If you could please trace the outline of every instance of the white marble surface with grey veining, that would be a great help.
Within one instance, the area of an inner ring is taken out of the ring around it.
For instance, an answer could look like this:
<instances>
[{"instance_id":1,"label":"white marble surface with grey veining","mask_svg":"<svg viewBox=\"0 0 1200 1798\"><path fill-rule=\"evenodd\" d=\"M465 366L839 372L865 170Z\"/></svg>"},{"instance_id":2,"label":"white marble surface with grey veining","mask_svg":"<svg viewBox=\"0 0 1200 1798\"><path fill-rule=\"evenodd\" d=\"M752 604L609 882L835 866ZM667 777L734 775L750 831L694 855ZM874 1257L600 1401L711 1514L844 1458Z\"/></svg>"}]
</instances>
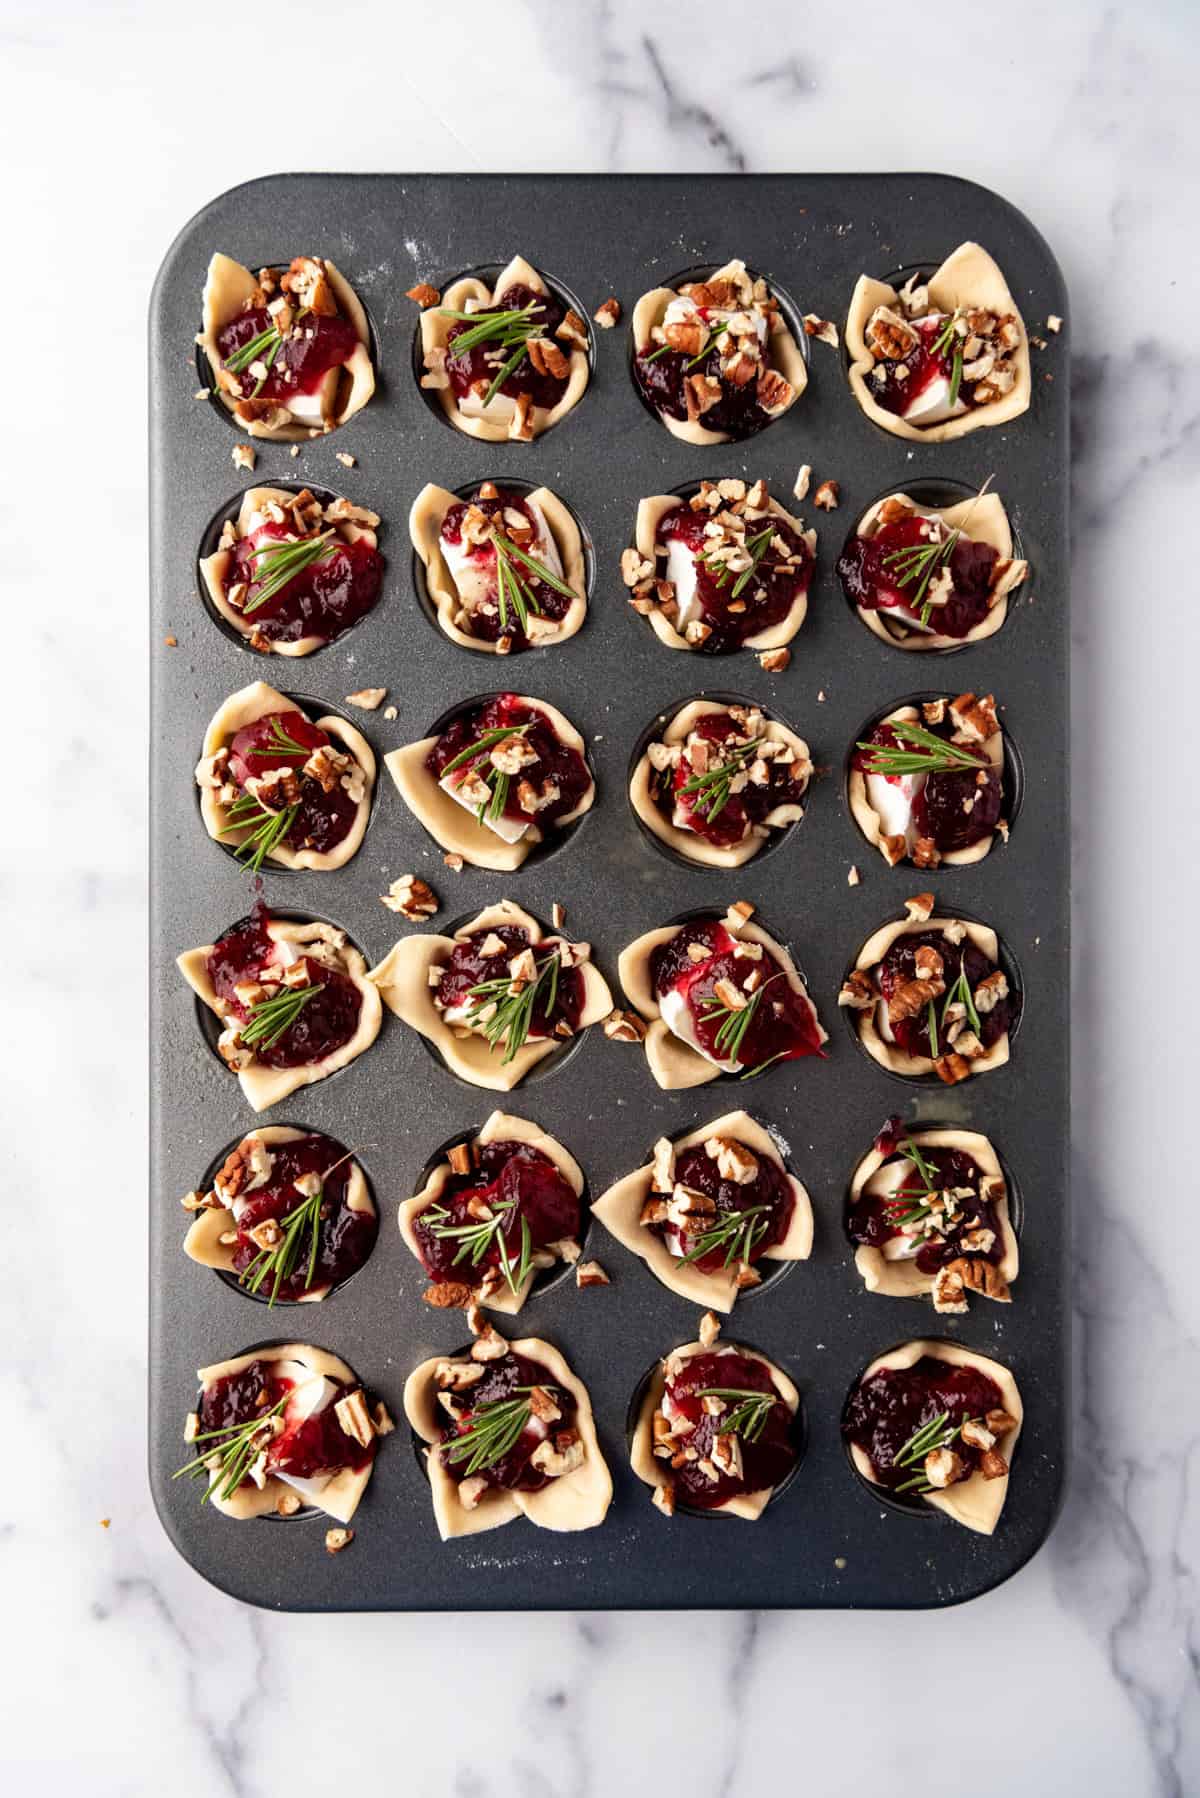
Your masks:
<instances>
[{"instance_id":1,"label":"white marble surface with grey veining","mask_svg":"<svg viewBox=\"0 0 1200 1798\"><path fill-rule=\"evenodd\" d=\"M1195 821L1182 774L1195 741L1200 375L1194 322L1200 30L1188 0L935 12L862 0L852 13L776 0L723 11L614 0L475 6L293 4L278 10L1 0L0 61L6 180L4 545L6 706L4 1081L5 1142L0 1679L0 1784L59 1795L326 1792L375 1772L390 1791L519 1798L685 1789L700 1798L797 1786L829 1798L874 1784L903 1798L965 1781L972 1793L1182 1794L1200 1785L1195 1150ZM1076 427L1074 613L1078 1450L1067 1509L1045 1552L1003 1589L957 1612L919 1615L532 1616L479 1626L446 1618L265 1616L225 1600L179 1560L156 1523L144 1475L144 328L149 283L175 229L214 192L275 167L487 169L498 164L533 169L933 168L975 177L1028 211L1058 251L1072 292ZM466 1665L481 1643L504 1664L486 1703L452 1713L444 1670ZM312 90L267 80L318 32L325 47ZM89 456L89 429L104 420L104 456Z\"/></svg>"}]
</instances>

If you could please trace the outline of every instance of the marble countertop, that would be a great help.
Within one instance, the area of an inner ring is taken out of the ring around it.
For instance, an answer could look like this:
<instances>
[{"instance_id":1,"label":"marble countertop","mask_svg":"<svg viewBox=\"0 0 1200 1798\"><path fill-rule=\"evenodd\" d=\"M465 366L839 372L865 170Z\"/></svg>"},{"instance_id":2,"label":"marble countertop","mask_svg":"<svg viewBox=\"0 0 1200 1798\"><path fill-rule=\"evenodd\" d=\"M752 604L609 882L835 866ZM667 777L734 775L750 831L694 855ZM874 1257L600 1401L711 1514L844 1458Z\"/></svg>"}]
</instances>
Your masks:
<instances>
[{"instance_id":1,"label":"marble countertop","mask_svg":"<svg viewBox=\"0 0 1200 1798\"><path fill-rule=\"evenodd\" d=\"M852 25L774 0L729 20L621 0L491 9L461 38L427 6L366 5L337 16L306 0L233 36L171 6L6 3L0 11L7 166L10 429L4 554L19 657L5 692L36 779L20 788L1 880L17 968L7 976L8 1279L4 1309L8 1478L0 1511L6 1625L0 1650L0 1774L36 1774L45 1793L276 1792L374 1771L418 1794L537 1798L684 1787L700 1798L765 1791L790 1776L830 1798L880 1778L898 1798L933 1790L949 1765L982 1798L1011 1790L1180 1795L1200 1781L1196 1389L1200 1386L1191 1167L1190 968L1180 955L1194 914L1195 830L1176 770L1194 730L1190 692L1199 647L1190 506L1200 463L1200 375L1187 318L1197 156L1196 13L1180 0L1150 0L1134 12L1017 0L1003 21L953 17L924 37L892 6L861 0ZM958 1611L926 1614L565 1615L476 1622L454 1618L264 1616L220 1596L180 1561L155 1519L144 1474L144 814L146 735L144 323L153 272L178 226L216 191L286 165L365 169L944 169L994 186L1029 213L1056 249L1073 296L1076 999L1075 1137L1077 1452L1066 1512L1045 1550L1006 1587ZM249 118L241 83L315 33L331 75L299 114ZM453 1714L446 1670L502 1659L487 1702ZM945 1719L948 1754L922 1714L931 1700ZM703 1714L670 1695L683 1670Z\"/></svg>"}]
</instances>

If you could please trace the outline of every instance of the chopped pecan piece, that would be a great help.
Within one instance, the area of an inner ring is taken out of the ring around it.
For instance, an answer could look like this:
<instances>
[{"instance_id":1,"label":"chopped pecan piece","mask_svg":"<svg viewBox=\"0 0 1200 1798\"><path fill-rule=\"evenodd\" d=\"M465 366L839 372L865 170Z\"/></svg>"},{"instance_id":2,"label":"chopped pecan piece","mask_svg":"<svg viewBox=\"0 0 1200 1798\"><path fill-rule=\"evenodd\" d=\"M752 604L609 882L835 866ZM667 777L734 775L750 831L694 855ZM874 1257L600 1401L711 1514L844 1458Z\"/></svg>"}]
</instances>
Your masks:
<instances>
[{"instance_id":1,"label":"chopped pecan piece","mask_svg":"<svg viewBox=\"0 0 1200 1798\"><path fill-rule=\"evenodd\" d=\"M577 1287L581 1289L609 1285L611 1280L601 1265L595 1260L585 1262L581 1261L576 1263L575 1278Z\"/></svg>"},{"instance_id":2,"label":"chopped pecan piece","mask_svg":"<svg viewBox=\"0 0 1200 1798\"><path fill-rule=\"evenodd\" d=\"M779 373L772 369L763 369L759 372L756 397L760 408L768 417L779 417L792 402L794 391L790 383Z\"/></svg>"},{"instance_id":3,"label":"chopped pecan piece","mask_svg":"<svg viewBox=\"0 0 1200 1798\"><path fill-rule=\"evenodd\" d=\"M342 1552L353 1541L355 1533L352 1529L345 1527L337 1527L326 1530L325 1541L325 1547L327 1552L332 1555Z\"/></svg>"},{"instance_id":4,"label":"chopped pecan piece","mask_svg":"<svg viewBox=\"0 0 1200 1798\"><path fill-rule=\"evenodd\" d=\"M865 970L855 969L848 975L839 992L837 1002L839 1007L866 1011L874 1006L877 996L873 983Z\"/></svg>"},{"instance_id":5,"label":"chopped pecan piece","mask_svg":"<svg viewBox=\"0 0 1200 1798\"><path fill-rule=\"evenodd\" d=\"M621 313L620 302L613 296L609 296L596 310L593 315L595 322L604 330L612 329L620 319Z\"/></svg>"},{"instance_id":6,"label":"chopped pecan piece","mask_svg":"<svg viewBox=\"0 0 1200 1798\"><path fill-rule=\"evenodd\" d=\"M614 1009L603 1022L604 1035L614 1041L636 1043L640 1042L646 1037L647 1026L637 1014L629 1010Z\"/></svg>"},{"instance_id":7,"label":"chopped pecan piece","mask_svg":"<svg viewBox=\"0 0 1200 1798\"><path fill-rule=\"evenodd\" d=\"M957 1084L970 1077L970 1063L960 1054L952 1052L937 1058L934 1062L934 1068L939 1078L947 1085Z\"/></svg>"},{"instance_id":8,"label":"chopped pecan piece","mask_svg":"<svg viewBox=\"0 0 1200 1798\"><path fill-rule=\"evenodd\" d=\"M787 646L759 652L758 658L759 664L764 670L771 673L784 671L790 665L791 657L791 651Z\"/></svg>"},{"instance_id":9,"label":"chopped pecan piece","mask_svg":"<svg viewBox=\"0 0 1200 1798\"><path fill-rule=\"evenodd\" d=\"M422 1295L424 1302L437 1309L463 1309L470 1305L474 1298L473 1289L464 1283L455 1281L439 1281L430 1285Z\"/></svg>"},{"instance_id":10,"label":"chopped pecan piece","mask_svg":"<svg viewBox=\"0 0 1200 1798\"><path fill-rule=\"evenodd\" d=\"M438 304L441 298L440 292L428 283L421 282L406 291L406 297L415 302L423 310Z\"/></svg>"},{"instance_id":11,"label":"chopped pecan piece","mask_svg":"<svg viewBox=\"0 0 1200 1798\"><path fill-rule=\"evenodd\" d=\"M829 511L836 509L839 503L840 490L839 483L833 480L825 480L819 484L813 497L813 503L817 508Z\"/></svg>"}]
</instances>

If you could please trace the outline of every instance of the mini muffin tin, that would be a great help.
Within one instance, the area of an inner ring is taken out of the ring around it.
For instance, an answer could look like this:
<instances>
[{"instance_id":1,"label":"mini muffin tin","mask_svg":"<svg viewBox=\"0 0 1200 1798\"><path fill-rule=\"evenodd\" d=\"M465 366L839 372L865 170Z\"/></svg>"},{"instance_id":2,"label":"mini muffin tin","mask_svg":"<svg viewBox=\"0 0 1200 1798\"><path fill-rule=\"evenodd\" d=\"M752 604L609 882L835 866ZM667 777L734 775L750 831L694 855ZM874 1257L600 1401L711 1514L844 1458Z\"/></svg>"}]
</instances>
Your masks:
<instances>
[{"instance_id":1,"label":"mini muffin tin","mask_svg":"<svg viewBox=\"0 0 1200 1798\"><path fill-rule=\"evenodd\" d=\"M220 1588L273 1609L447 1609L926 1606L956 1602L998 1585L1035 1553L1053 1523L1063 1478L1067 1408L1066 1159L1068 1108L1067 335L1034 349L1034 402L1019 420L944 445L915 446L878 430L854 403L842 351L808 339L809 386L791 410L751 440L702 450L674 439L647 410L630 379L629 317L637 297L678 270L743 257L806 311L842 324L857 275L932 266L971 237L999 261L1032 335L1067 305L1056 262L1030 222L996 194L945 176L277 176L222 195L187 225L164 261L151 306L152 940L150 1469L159 1515L184 1557ZM347 708L380 757L474 695L503 684L558 705L586 737L598 785L596 806L517 873L451 872L380 766L372 824L354 861L333 874L264 870L268 906L337 922L374 964L414 927L440 932L506 895L544 919L562 903L567 934L587 940L620 1005L616 956L631 939L680 915L747 897L790 947L829 1034L828 1054L685 1092L659 1092L639 1046L608 1041L600 1029L510 1095L462 1084L391 1014L365 1056L257 1119L325 1131L356 1150L381 1214L370 1261L321 1304L270 1309L184 1257L181 1198L218 1151L257 1122L208 1043L175 957L246 915L255 883L202 829L192 777L206 723L228 693L258 678L336 712L356 689L386 685L399 717ZM802 1391L804 1461L757 1522L658 1513L628 1463L628 1425L648 1364L696 1335L699 1316L593 1222L584 1247L613 1283L584 1291L558 1277L501 1328L554 1342L589 1390L616 1493L602 1528L554 1536L524 1523L443 1546L400 1402L406 1374L426 1356L462 1347L463 1319L423 1305L424 1274L401 1240L395 1213L441 1145L481 1126L494 1106L533 1118L578 1158L593 1197L642 1163L658 1134L681 1134L740 1105L778 1132L816 1211L814 1254L740 1299L723 1332L778 1362ZM225 1520L171 1473L188 1455L181 1435L200 1367L264 1343L297 1338L339 1354L394 1413L346 1553L326 1555L321 1513L303 1513L289 1529ZM751 653L717 658L664 650L629 606L618 568L640 497L709 478L759 476L818 533L817 570L788 671L767 675ZM369 311L379 386L367 410L291 458L287 445L259 441L253 476L233 468L234 422L196 396L201 287L214 250L256 267L306 252L332 256ZM1020 1188L1021 1273L1008 1307L977 1298L960 1318L863 1291L842 1226L846 1190L859 1159L890 1112L913 1124L959 1124L988 1134ZM839 1434L848 1388L880 1352L922 1335L950 1338L1010 1366L1026 1405L1006 1509L992 1538L895 1505L853 1473ZM426 480L454 490L488 478L548 484L578 515L589 551L590 615L569 643L487 663L443 637L421 599L405 522ZM1025 1007L1008 1066L953 1088L896 1079L859 1052L835 996L863 941L919 890L996 928L1021 977ZM844 801L845 754L865 721L917 691L995 691L1023 788L1014 832L977 866L926 874L888 867L858 832ZM405 289L500 265L518 251L579 303L594 339L590 389L565 421L530 444L482 443L454 430L417 385L418 312ZM198 594L195 564L211 519L262 482L342 493L382 514L383 596L365 621L302 663L257 655L220 628ZM883 492L924 482L972 491L992 477L1031 569L994 638L923 662L876 641L847 606L833 568L854 521ZM631 752L649 721L704 693L732 693L775 709L807 740L816 768L802 825L737 872L687 867L651 844L626 799ZM442 902L436 918L413 927L378 901L401 873L423 876ZM840 485L841 507L829 514L791 497L799 464ZM591 314L611 293L624 309L615 331L591 326Z\"/></svg>"}]
</instances>

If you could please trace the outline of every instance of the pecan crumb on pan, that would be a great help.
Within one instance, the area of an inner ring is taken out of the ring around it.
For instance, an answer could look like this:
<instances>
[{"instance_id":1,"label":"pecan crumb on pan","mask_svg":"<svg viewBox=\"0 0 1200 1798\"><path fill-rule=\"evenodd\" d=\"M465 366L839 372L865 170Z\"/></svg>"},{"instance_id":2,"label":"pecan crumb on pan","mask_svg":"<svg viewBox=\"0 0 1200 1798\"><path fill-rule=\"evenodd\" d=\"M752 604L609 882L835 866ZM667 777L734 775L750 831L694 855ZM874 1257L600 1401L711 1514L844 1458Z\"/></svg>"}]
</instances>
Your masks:
<instances>
[{"instance_id":1,"label":"pecan crumb on pan","mask_svg":"<svg viewBox=\"0 0 1200 1798\"><path fill-rule=\"evenodd\" d=\"M346 696L345 703L364 710L377 710L387 695L388 689L385 687L361 689Z\"/></svg>"}]
</instances>

